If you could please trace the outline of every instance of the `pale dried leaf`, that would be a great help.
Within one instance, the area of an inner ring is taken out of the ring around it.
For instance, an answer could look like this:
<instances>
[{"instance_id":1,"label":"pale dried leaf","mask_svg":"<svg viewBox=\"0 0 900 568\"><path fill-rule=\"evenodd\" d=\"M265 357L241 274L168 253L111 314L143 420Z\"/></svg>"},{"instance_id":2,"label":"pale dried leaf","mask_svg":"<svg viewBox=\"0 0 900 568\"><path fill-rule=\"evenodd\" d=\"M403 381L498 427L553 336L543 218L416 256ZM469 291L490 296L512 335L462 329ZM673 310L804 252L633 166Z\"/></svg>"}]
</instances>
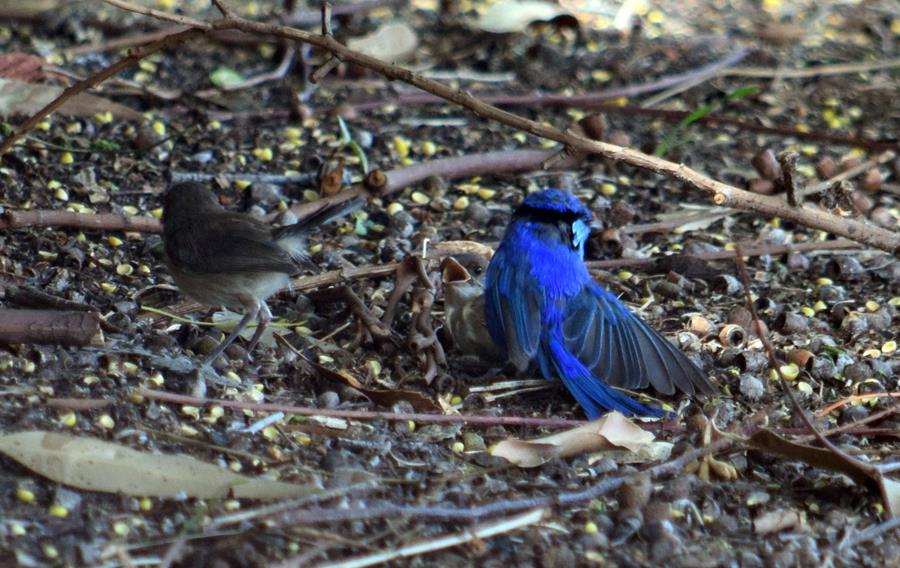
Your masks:
<instances>
[{"instance_id":1,"label":"pale dried leaf","mask_svg":"<svg viewBox=\"0 0 900 568\"><path fill-rule=\"evenodd\" d=\"M57 97L63 91L62 87L40 83L32 83L11 79L0 78L0 116L23 115L33 115ZM83 117L91 117L98 113L111 112L115 117L127 120L140 121L146 119L142 114L123 105L113 102L101 97L84 93L80 93L69 99L55 112L65 115Z\"/></svg>"},{"instance_id":2,"label":"pale dried leaf","mask_svg":"<svg viewBox=\"0 0 900 568\"><path fill-rule=\"evenodd\" d=\"M758 534L767 534L784 530L804 527L804 521L800 513L794 510L789 510L781 509L763 513L754 520L754 531Z\"/></svg>"},{"instance_id":3,"label":"pale dried leaf","mask_svg":"<svg viewBox=\"0 0 900 568\"><path fill-rule=\"evenodd\" d=\"M351 39L347 43L348 47L373 57L389 62L402 62L408 59L415 51L418 45L418 36L416 32L409 24L399 21L385 22L374 32L363 37Z\"/></svg>"},{"instance_id":4,"label":"pale dried leaf","mask_svg":"<svg viewBox=\"0 0 900 568\"><path fill-rule=\"evenodd\" d=\"M552 3L535 0L500 0L490 6L477 20L476 26L482 30L493 33L510 33L523 31L531 24L538 21L548 21L566 13L559 7Z\"/></svg>"},{"instance_id":5,"label":"pale dried leaf","mask_svg":"<svg viewBox=\"0 0 900 568\"><path fill-rule=\"evenodd\" d=\"M636 452L653 441L653 434L644 430L617 412L612 412L597 420L576 428L552 435L532 440L511 439L502 441L495 446L491 453L495 456L501 457L521 467L536 467L552 459L567 457L617 448L625 448L632 452Z\"/></svg>"},{"instance_id":6,"label":"pale dried leaf","mask_svg":"<svg viewBox=\"0 0 900 568\"><path fill-rule=\"evenodd\" d=\"M137 496L164 497L186 496L205 499L233 497L240 498L271 499L295 498L317 492L319 488L243 476L188 456L146 453L98 439L43 431L28 431L0 436L0 451L37 473L59 483L80 489Z\"/></svg>"}]
</instances>

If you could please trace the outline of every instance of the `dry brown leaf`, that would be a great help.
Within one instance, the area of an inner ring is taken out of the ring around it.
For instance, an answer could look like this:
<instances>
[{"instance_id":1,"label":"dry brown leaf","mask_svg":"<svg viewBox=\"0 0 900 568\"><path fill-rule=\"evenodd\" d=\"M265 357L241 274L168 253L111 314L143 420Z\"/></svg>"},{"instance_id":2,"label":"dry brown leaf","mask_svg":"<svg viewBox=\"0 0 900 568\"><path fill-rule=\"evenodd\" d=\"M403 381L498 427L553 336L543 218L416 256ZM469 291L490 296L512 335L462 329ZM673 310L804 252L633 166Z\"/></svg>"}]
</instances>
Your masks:
<instances>
[{"instance_id":1,"label":"dry brown leaf","mask_svg":"<svg viewBox=\"0 0 900 568\"><path fill-rule=\"evenodd\" d=\"M349 372L345 370L335 371L316 363L311 363L321 377L335 382L347 384L362 393L372 401L383 406L390 407L398 402L403 401L410 403L415 411L429 413L444 413L441 407L431 399L417 391L395 389L397 390L372 389L365 386Z\"/></svg>"},{"instance_id":2,"label":"dry brown leaf","mask_svg":"<svg viewBox=\"0 0 900 568\"><path fill-rule=\"evenodd\" d=\"M0 78L0 116L23 115L33 115L58 96L63 91L63 87L40 83L30 83L13 79ZM91 117L98 113L110 112L117 118L136 121L142 121L146 118L140 113L123 105L113 102L101 97L84 93L81 93L67 100L56 112L65 115L83 117Z\"/></svg>"},{"instance_id":3,"label":"dry brown leaf","mask_svg":"<svg viewBox=\"0 0 900 568\"><path fill-rule=\"evenodd\" d=\"M862 463L837 454L829 449L813 447L790 441L765 428L753 433L749 440L750 445L758 449L781 455L790 459L799 460L809 465L845 474L860 485L868 485L876 487L881 494L883 503L890 517L900 516L900 482L888 478L875 466Z\"/></svg>"},{"instance_id":4,"label":"dry brown leaf","mask_svg":"<svg viewBox=\"0 0 900 568\"><path fill-rule=\"evenodd\" d=\"M37 55L19 52L14 52L0 55L0 77L25 81L38 81L46 78L46 74L42 71L42 67L46 64L45 60Z\"/></svg>"},{"instance_id":5,"label":"dry brown leaf","mask_svg":"<svg viewBox=\"0 0 900 568\"><path fill-rule=\"evenodd\" d=\"M654 440L653 434L641 428L617 412L612 412L599 419L579 427L549 436L531 440L510 439L499 442L490 453L495 456L501 457L521 467L536 467L553 459L567 457L616 448L625 448L634 453Z\"/></svg>"},{"instance_id":6,"label":"dry brown leaf","mask_svg":"<svg viewBox=\"0 0 900 568\"><path fill-rule=\"evenodd\" d=\"M225 498L231 496L237 498L274 499L296 498L318 492L319 488L238 475L226 469L203 462L189 456L146 453L98 439L43 431L27 431L0 436L0 451L37 473L59 483L85 490L149 497L173 497L181 495L198 498Z\"/></svg>"}]
</instances>

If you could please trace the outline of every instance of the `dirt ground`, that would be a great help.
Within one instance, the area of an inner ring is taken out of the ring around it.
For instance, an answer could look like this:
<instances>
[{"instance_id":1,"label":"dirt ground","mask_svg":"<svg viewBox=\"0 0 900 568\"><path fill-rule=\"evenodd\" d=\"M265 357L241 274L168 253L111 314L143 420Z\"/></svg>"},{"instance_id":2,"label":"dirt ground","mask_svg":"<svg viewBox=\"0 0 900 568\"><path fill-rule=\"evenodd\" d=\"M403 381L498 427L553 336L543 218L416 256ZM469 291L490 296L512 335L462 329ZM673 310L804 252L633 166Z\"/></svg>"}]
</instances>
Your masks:
<instances>
[{"instance_id":1,"label":"dirt ground","mask_svg":"<svg viewBox=\"0 0 900 568\"><path fill-rule=\"evenodd\" d=\"M370 419L312 419L289 415L248 433L268 412L183 405L139 395L139 388L189 395L193 378L178 362L202 357L224 332L144 309L178 312L184 301L162 264L159 233L39 226L0 231L0 308L57 307L22 290L35 290L102 314L104 343L85 347L27 344L0 346L0 424L4 433L44 430L100 439L143 451L190 456L240 473L333 490L332 497L300 503L288 514L258 515L223 525L216 520L267 505L254 499L151 498L82 490L58 483L0 455L0 564L26 566L322 566L462 535L464 544L387 560L395 565L486 566L891 566L900 560L900 532L864 532L888 520L881 494L843 474L737 443L718 455L712 474L636 474L659 464L588 453L521 469L489 453L492 445L509 438L535 438L559 429L499 423L487 426ZM587 260L642 259L689 252L702 260L667 265L634 263L595 272L600 281L691 355L720 388L722 396L697 401L647 397L678 411L678 418L651 428L658 440L672 443L671 460L704 443L705 415L727 438L764 426L795 440L809 433L778 385L753 326L733 261L703 257L735 247L774 247L746 259L756 307L802 406L835 445L869 464L891 463L898 451L900 263L889 253L871 249L828 250L829 234L748 212L714 210L708 195L675 180L604 159L588 159L560 171L425 179L398 193L370 200L361 212L311 235L308 275L399 262L439 242L466 240L495 246L522 195L543 187L569 188L591 207L597 221ZM474 23L484 3L416 0L389 4L334 18L334 35L340 42L365 36L394 18L410 25L419 45L397 62L477 95L579 94L637 85L696 71L744 47L746 53L728 72L606 100L604 140L652 153L665 144L665 156L727 183L763 192L780 191L765 152L797 151L801 187L898 147L900 8L893 2L740 2L634 3L632 16L616 29L617 2L568 2L560 8L567 16L509 33L488 33ZM553 143L483 120L451 104L408 103L413 87L343 64L314 87L303 79L324 54L298 48L286 77L225 92L216 87L269 72L285 60L285 46L265 38L229 37L200 40L152 55L94 93L146 115L141 122L105 114L102 104L84 118L55 112L1 159L0 213L30 209L160 216L161 196L174 172L208 175L226 207L264 216L318 198L325 183L265 183L257 174L309 174L343 161L343 175L357 182L363 175L359 154L341 141L340 115L370 167L385 170L483 152L560 148ZM387 336L378 336L342 298L310 290L280 294L269 303L281 325L249 361L242 346L230 347L218 370L240 379L231 386L209 385L208 398L342 410L461 413L481 416L585 420L565 389L549 383L538 390L508 369L492 371L455 351L443 326L443 297L437 294L429 322L445 347L446 363L420 342L421 282L401 299ZM0 2L2 52L35 54L60 69L84 77L124 56L123 49L91 49L170 25L97 3L50 2L41 14L15 12L16 2ZM900 161L881 162L810 203L895 231L900 230ZM615 478L622 486L589 499L553 502L541 520L491 536L469 539L470 530L540 508L502 508L475 519L456 518L441 508L462 509L587 490ZM345 281L374 317L382 317L399 276L375 273ZM504 108L565 129L595 111L571 105L534 102ZM204 3L155 1L144 4L210 19L216 14ZM236 12L260 20L284 10L270 2L229 2ZM883 62L891 65L803 75L797 68ZM703 123L683 117L699 109L738 123ZM209 322L217 309L203 308L179 316ZM298 8L316 32L318 3ZM685 111L680 122L636 107ZM339 511L378 511L342 521ZM784 253L783 244L808 245L803 251ZM437 280L437 263L424 265Z\"/></svg>"}]
</instances>

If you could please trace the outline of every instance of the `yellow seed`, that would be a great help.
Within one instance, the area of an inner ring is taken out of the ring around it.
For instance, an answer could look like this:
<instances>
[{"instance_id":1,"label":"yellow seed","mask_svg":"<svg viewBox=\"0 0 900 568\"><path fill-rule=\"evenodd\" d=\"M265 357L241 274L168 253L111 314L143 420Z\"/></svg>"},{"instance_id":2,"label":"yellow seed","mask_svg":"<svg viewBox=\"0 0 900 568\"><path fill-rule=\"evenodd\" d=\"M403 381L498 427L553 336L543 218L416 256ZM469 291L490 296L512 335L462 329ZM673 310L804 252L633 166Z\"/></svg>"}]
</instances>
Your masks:
<instances>
[{"instance_id":1,"label":"yellow seed","mask_svg":"<svg viewBox=\"0 0 900 568\"><path fill-rule=\"evenodd\" d=\"M55 192L54 194L55 198L61 201L68 201L69 199L69 195L67 191L63 188L58 188Z\"/></svg>"},{"instance_id":2,"label":"yellow seed","mask_svg":"<svg viewBox=\"0 0 900 568\"><path fill-rule=\"evenodd\" d=\"M156 387L160 387L164 385L165 381L164 377L161 372L157 371L147 379L148 381Z\"/></svg>"},{"instance_id":3,"label":"yellow seed","mask_svg":"<svg viewBox=\"0 0 900 568\"><path fill-rule=\"evenodd\" d=\"M800 310L803 315L807 317L811 317L815 316L816 311L812 308L807 306L803 306Z\"/></svg>"},{"instance_id":4,"label":"yellow seed","mask_svg":"<svg viewBox=\"0 0 900 568\"><path fill-rule=\"evenodd\" d=\"M883 344L881 348L881 352L886 354L893 353L897 350L897 341L893 340L889 340Z\"/></svg>"},{"instance_id":5,"label":"yellow seed","mask_svg":"<svg viewBox=\"0 0 900 568\"><path fill-rule=\"evenodd\" d=\"M245 180L236 180L235 179L234 184L239 190L243 190L252 185L252 182Z\"/></svg>"},{"instance_id":6,"label":"yellow seed","mask_svg":"<svg viewBox=\"0 0 900 568\"><path fill-rule=\"evenodd\" d=\"M67 517L69 512L67 508L60 504L54 504L49 507L48 512L51 516L62 518Z\"/></svg>"},{"instance_id":7,"label":"yellow seed","mask_svg":"<svg viewBox=\"0 0 900 568\"><path fill-rule=\"evenodd\" d=\"M241 506L240 501L233 499L225 502L223 507L228 511L235 511L240 510Z\"/></svg>"},{"instance_id":8,"label":"yellow seed","mask_svg":"<svg viewBox=\"0 0 900 568\"><path fill-rule=\"evenodd\" d=\"M99 426L105 429L111 429L115 426L115 422L113 418L107 414L103 414L98 418L97 423Z\"/></svg>"},{"instance_id":9,"label":"yellow seed","mask_svg":"<svg viewBox=\"0 0 900 568\"><path fill-rule=\"evenodd\" d=\"M824 301L821 300L817 300L813 306L813 311L818 312L823 311L828 309L827 304L826 305Z\"/></svg>"},{"instance_id":10,"label":"yellow seed","mask_svg":"<svg viewBox=\"0 0 900 568\"><path fill-rule=\"evenodd\" d=\"M893 306L900 306L900 296L896 297L892 297L889 301L889 304Z\"/></svg>"},{"instance_id":11,"label":"yellow seed","mask_svg":"<svg viewBox=\"0 0 900 568\"><path fill-rule=\"evenodd\" d=\"M436 144L432 141L426 141L421 144L421 152L425 157L429 157L433 156L436 152L437 148Z\"/></svg>"},{"instance_id":12,"label":"yellow seed","mask_svg":"<svg viewBox=\"0 0 900 568\"><path fill-rule=\"evenodd\" d=\"M397 202L392 202L387 206L386 211L391 217L395 215L404 209L403 205Z\"/></svg>"},{"instance_id":13,"label":"yellow seed","mask_svg":"<svg viewBox=\"0 0 900 568\"><path fill-rule=\"evenodd\" d=\"M805 124L801 123L796 125L795 126L795 130L798 132L802 133L806 133L810 132L810 127Z\"/></svg>"},{"instance_id":14,"label":"yellow seed","mask_svg":"<svg viewBox=\"0 0 900 568\"><path fill-rule=\"evenodd\" d=\"M285 138L289 140L296 141L301 139L303 133L302 129L295 127L285 127L282 132Z\"/></svg>"},{"instance_id":15,"label":"yellow seed","mask_svg":"<svg viewBox=\"0 0 900 568\"><path fill-rule=\"evenodd\" d=\"M622 280L629 280L633 277L633 273L630 273L632 272L626 270L622 270L616 274L617 277Z\"/></svg>"},{"instance_id":16,"label":"yellow seed","mask_svg":"<svg viewBox=\"0 0 900 568\"><path fill-rule=\"evenodd\" d=\"M527 137L525 133L521 132L515 132L512 136L515 140L521 144L523 144L527 141Z\"/></svg>"},{"instance_id":17,"label":"yellow seed","mask_svg":"<svg viewBox=\"0 0 900 568\"><path fill-rule=\"evenodd\" d=\"M123 243L122 239L119 238L115 236L108 236L107 241L110 246L117 247L122 245Z\"/></svg>"},{"instance_id":18,"label":"yellow seed","mask_svg":"<svg viewBox=\"0 0 900 568\"><path fill-rule=\"evenodd\" d=\"M815 282L817 286L826 286L831 285L833 284L833 280L829 279L831 278L821 277L823 278L818 278Z\"/></svg>"},{"instance_id":19,"label":"yellow seed","mask_svg":"<svg viewBox=\"0 0 900 568\"><path fill-rule=\"evenodd\" d=\"M53 545L48 543L42 544L42 550L45 556L50 559L57 559L59 556L59 552L57 548Z\"/></svg>"},{"instance_id":20,"label":"yellow seed","mask_svg":"<svg viewBox=\"0 0 900 568\"><path fill-rule=\"evenodd\" d=\"M199 435L199 431L195 428L186 424L182 424L180 430L183 435L189 437L195 437Z\"/></svg>"},{"instance_id":21,"label":"yellow seed","mask_svg":"<svg viewBox=\"0 0 900 568\"><path fill-rule=\"evenodd\" d=\"M150 211L150 214L154 217L158 219L162 217L163 212L163 208L155 208Z\"/></svg>"},{"instance_id":22,"label":"yellow seed","mask_svg":"<svg viewBox=\"0 0 900 568\"><path fill-rule=\"evenodd\" d=\"M25 503L31 503L35 500L35 496L33 492L29 489L21 487L16 490L16 497L21 501Z\"/></svg>"},{"instance_id":23,"label":"yellow seed","mask_svg":"<svg viewBox=\"0 0 900 568\"><path fill-rule=\"evenodd\" d=\"M865 302L865 304L866 309L870 312L877 312L880 307L880 305L876 302L872 300L869 300Z\"/></svg>"},{"instance_id":24,"label":"yellow seed","mask_svg":"<svg viewBox=\"0 0 900 568\"><path fill-rule=\"evenodd\" d=\"M295 432L293 435L294 440L299 444L307 446L311 445L312 441L308 434L301 432Z\"/></svg>"},{"instance_id":25,"label":"yellow seed","mask_svg":"<svg viewBox=\"0 0 900 568\"><path fill-rule=\"evenodd\" d=\"M430 198L425 194L419 191L411 193L411 198L413 202L419 205L424 205L430 202Z\"/></svg>"},{"instance_id":26,"label":"yellow seed","mask_svg":"<svg viewBox=\"0 0 900 568\"><path fill-rule=\"evenodd\" d=\"M617 189L615 185L611 183L603 183L600 188L601 194L607 197L610 197L616 194Z\"/></svg>"},{"instance_id":27,"label":"yellow seed","mask_svg":"<svg viewBox=\"0 0 900 568\"><path fill-rule=\"evenodd\" d=\"M797 390L805 394L812 394L813 390L812 386L808 383L804 381L799 381L796 385Z\"/></svg>"},{"instance_id":28,"label":"yellow seed","mask_svg":"<svg viewBox=\"0 0 900 568\"><path fill-rule=\"evenodd\" d=\"M28 361L23 364L22 368L22 372L28 374L34 373L36 369L36 365L37 364L32 361Z\"/></svg>"},{"instance_id":29,"label":"yellow seed","mask_svg":"<svg viewBox=\"0 0 900 568\"><path fill-rule=\"evenodd\" d=\"M799 366L793 363L789 363L791 364L784 365L780 367L781 374L788 380L794 380L799 376L800 370Z\"/></svg>"},{"instance_id":30,"label":"yellow seed","mask_svg":"<svg viewBox=\"0 0 900 568\"><path fill-rule=\"evenodd\" d=\"M863 352L863 356L871 358L877 358L881 356L882 352L878 349L868 349Z\"/></svg>"},{"instance_id":31,"label":"yellow seed","mask_svg":"<svg viewBox=\"0 0 900 568\"><path fill-rule=\"evenodd\" d=\"M103 113L96 113L94 116L94 120L100 124L110 124L113 120L113 116L112 112L108 111Z\"/></svg>"},{"instance_id":32,"label":"yellow seed","mask_svg":"<svg viewBox=\"0 0 900 568\"><path fill-rule=\"evenodd\" d=\"M152 130L160 137L165 136L166 132L166 128L165 124L160 121L154 121L151 126Z\"/></svg>"},{"instance_id":33,"label":"yellow seed","mask_svg":"<svg viewBox=\"0 0 900 568\"><path fill-rule=\"evenodd\" d=\"M54 179L55 180L50 180L47 184L47 188L50 190L54 190L58 189L62 187L62 185L59 181Z\"/></svg>"},{"instance_id":34,"label":"yellow seed","mask_svg":"<svg viewBox=\"0 0 900 568\"><path fill-rule=\"evenodd\" d=\"M100 379L96 376L92 375L88 375L83 378L83 381L85 385L90 386L99 383Z\"/></svg>"},{"instance_id":35,"label":"yellow seed","mask_svg":"<svg viewBox=\"0 0 900 568\"><path fill-rule=\"evenodd\" d=\"M393 145L395 150L397 154L401 159L409 157L410 144L411 144L410 140L400 136L395 136L393 139Z\"/></svg>"},{"instance_id":36,"label":"yellow seed","mask_svg":"<svg viewBox=\"0 0 900 568\"><path fill-rule=\"evenodd\" d=\"M220 121L216 120L212 120L207 123L207 129L212 130L217 130L221 129L222 125Z\"/></svg>"},{"instance_id":37,"label":"yellow seed","mask_svg":"<svg viewBox=\"0 0 900 568\"><path fill-rule=\"evenodd\" d=\"M194 418L198 418L200 412L198 407L189 405L184 405L181 409L182 414Z\"/></svg>"},{"instance_id":38,"label":"yellow seed","mask_svg":"<svg viewBox=\"0 0 900 568\"><path fill-rule=\"evenodd\" d=\"M652 10L646 15L647 22L651 24L656 25L660 24L665 21L665 14L658 10Z\"/></svg>"},{"instance_id":39,"label":"yellow seed","mask_svg":"<svg viewBox=\"0 0 900 568\"><path fill-rule=\"evenodd\" d=\"M592 521L587 521L584 525L583 529L586 534L597 534L599 531L597 524Z\"/></svg>"},{"instance_id":40,"label":"yellow seed","mask_svg":"<svg viewBox=\"0 0 900 568\"><path fill-rule=\"evenodd\" d=\"M8 520L6 523L9 528L11 536L25 536L27 533L25 526L21 523L17 521L13 520Z\"/></svg>"},{"instance_id":41,"label":"yellow seed","mask_svg":"<svg viewBox=\"0 0 900 568\"><path fill-rule=\"evenodd\" d=\"M127 400L133 404L142 404L144 401L144 397L136 392L132 392L127 395Z\"/></svg>"},{"instance_id":42,"label":"yellow seed","mask_svg":"<svg viewBox=\"0 0 900 568\"><path fill-rule=\"evenodd\" d=\"M51 125L50 121L44 120L37 124L36 128L44 132L48 132L50 130L51 126Z\"/></svg>"},{"instance_id":43,"label":"yellow seed","mask_svg":"<svg viewBox=\"0 0 900 568\"><path fill-rule=\"evenodd\" d=\"M818 152L818 147L814 145L805 145L800 148L801 153L802 153L806 156L815 156Z\"/></svg>"},{"instance_id":44,"label":"yellow seed","mask_svg":"<svg viewBox=\"0 0 900 568\"><path fill-rule=\"evenodd\" d=\"M63 152L60 156L59 163L66 165L74 163L74 158L71 152Z\"/></svg>"},{"instance_id":45,"label":"yellow seed","mask_svg":"<svg viewBox=\"0 0 900 568\"><path fill-rule=\"evenodd\" d=\"M225 377L237 383L241 383L242 382L241 378L236 372L229 370L229 371L225 373Z\"/></svg>"},{"instance_id":46,"label":"yellow seed","mask_svg":"<svg viewBox=\"0 0 900 568\"><path fill-rule=\"evenodd\" d=\"M481 199L488 200L492 199L496 194L496 190L484 188L480 188L477 190L477 194Z\"/></svg>"},{"instance_id":47,"label":"yellow seed","mask_svg":"<svg viewBox=\"0 0 900 568\"><path fill-rule=\"evenodd\" d=\"M238 472L242 471L242 463L236 460L231 460L233 461L229 462L228 467L231 471Z\"/></svg>"},{"instance_id":48,"label":"yellow seed","mask_svg":"<svg viewBox=\"0 0 900 568\"><path fill-rule=\"evenodd\" d=\"M145 512L152 510L152 500L147 497L142 497L139 502L139 506L140 510Z\"/></svg>"},{"instance_id":49,"label":"yellow seed","mask_svg":"<svg viewBox=\"0 0 900 568\"><path fill-rule=\"evenodd\" d=\"M106 293L110 294L115 292L117 290L117 286L115 284L107 282L102 282L100 285L101 290L102 290Z\"/></svg>"},{"instance_id":50,"label":"yellow seed","mask_svg":"<svg viewBox=\"0 0 900 568\"><path fill-rule=\"evenodd\" d=\"M70 411L60 416L60 420L61 424L65 427L70 428L74 427L77 423L77 416L74 412Z\"/></svg>"},{"instance_id":51,"label":"yellow seed","mask_svg":"<svg viewBox=\"0 0 900 568\"><path fill-rule=\"evenodd\" d=\"M269 426L264 428L262 432L263 437L268 440L273 441L279 437L279 433L278 429L273 426Z\"/></svg>"},{"instance_id":52,"label":"yellow seed","mask_svg":"<svg viewBox=\"0 0 900 568\"><path fill-rule=\"evenodd\" d=\"M457 395L455 395L451 397L450 402L451 405L457 405L462 404L463 400L461 396Z\"/></svg>"},{"instance_id":53,"label":"yellow seed","mask_svg":"<svg viewBox=\"0 0 900 568\"><path fill-rule=\"evenodd\" d=\"M116 268L116 273L120 275L125 276L131 275L134 271L133 266L129 264L119 264Z\"/></svg>"},{"instance_id":54,"label":"yellow seed","mask_svg":"<svg viewBox=\"0 0 900 568\"><path fill-rule=\"evenodd\" d=\"M452 443L451 450L455 453L462 453L465 449L464 443L459 441Z\"/></svg>"},{"instance_id":55,"label":"yellow seed","mask_svg":"<svg viewBox=\"0 0 900 568\"><path fill-rule=\"evenodd\" d=\"M121 536L125 536L131 531L127 523L120 521L113 523L113 531L116 535Z\"/></svg>"},{"instance_id":56,"label":"yellow seed","mask_svg":"<svg viewBox=\"0 0 900 568\"><path fill-rule=\"evenodd\" d=\"M467 196L463 195L456 199L453 204L453 208L457 210L462 210L466 209L469 205L469 200Z\"/></svg>"},{"instance_id":57,"label":"yellow seed","mask_svg":"<svg viewBox=\"0 0 900 568\"><path fill-rule=\"evenodd\" d=\"M157 5L160 9L170 11L176 6L177 0L157 0Z\"/></svg>"},{"instance_id":58,"label":"yellow seed","mask_svg":"<svg viewBox=\"0 0 900 568\"><path fill-rule=\"evenodd\" d=\"M416 429L416 425L415 421L411 420L407 420L407 426L408 432L413 433Z\"/></svg>"},{"instance_id":59,"label":"yellow seed","mask_svg":"<svg viewBox=\"0 0 900 568\"><path fill-rule=\"evenodd\" d=\"M145 59L145 60L140 61L138 65L140 69L149 73L153 73L157 71L157 65L153 62Z\"/></svg>"},{"instance_id":60,"label":"yellow seed","mask_svg":"<svg viewBox=\"0 0 900 568\"><path fill-rule=\"evenodd\" d=\"M265 147L267 148L255 148L252 152L253 154L258 160L267 162L272 160L274 156L273 152L271 148Z\"/></svg>"}]
</instances>

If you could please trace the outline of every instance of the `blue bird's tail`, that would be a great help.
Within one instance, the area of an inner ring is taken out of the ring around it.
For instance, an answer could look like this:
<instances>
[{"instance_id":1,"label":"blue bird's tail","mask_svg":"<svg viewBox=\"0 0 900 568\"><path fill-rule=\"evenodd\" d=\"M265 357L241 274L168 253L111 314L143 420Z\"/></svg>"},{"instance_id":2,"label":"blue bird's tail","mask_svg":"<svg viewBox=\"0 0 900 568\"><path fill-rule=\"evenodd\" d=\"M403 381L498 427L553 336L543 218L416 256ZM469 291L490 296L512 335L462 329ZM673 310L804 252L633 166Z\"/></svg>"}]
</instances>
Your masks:
<instances>
[{"instance_id":1,"label":"blue bird's tail","mask_svg":"<svg viewBox=\"0 0 900 568\"><path fill-rule=\"evenodd\" d=\"M540 365L545 374L548 367L552 367L570 392L583 408L588 417L592 420L610 411L618 411L626 415L661 417L667 414L660 409L645 406L610 386L597 377L566 349L561 330L557 329L546 334L542 339L546 347L540 351ZM542 360L548 355L550 361Z\"/></svg>"}]
</instances>

